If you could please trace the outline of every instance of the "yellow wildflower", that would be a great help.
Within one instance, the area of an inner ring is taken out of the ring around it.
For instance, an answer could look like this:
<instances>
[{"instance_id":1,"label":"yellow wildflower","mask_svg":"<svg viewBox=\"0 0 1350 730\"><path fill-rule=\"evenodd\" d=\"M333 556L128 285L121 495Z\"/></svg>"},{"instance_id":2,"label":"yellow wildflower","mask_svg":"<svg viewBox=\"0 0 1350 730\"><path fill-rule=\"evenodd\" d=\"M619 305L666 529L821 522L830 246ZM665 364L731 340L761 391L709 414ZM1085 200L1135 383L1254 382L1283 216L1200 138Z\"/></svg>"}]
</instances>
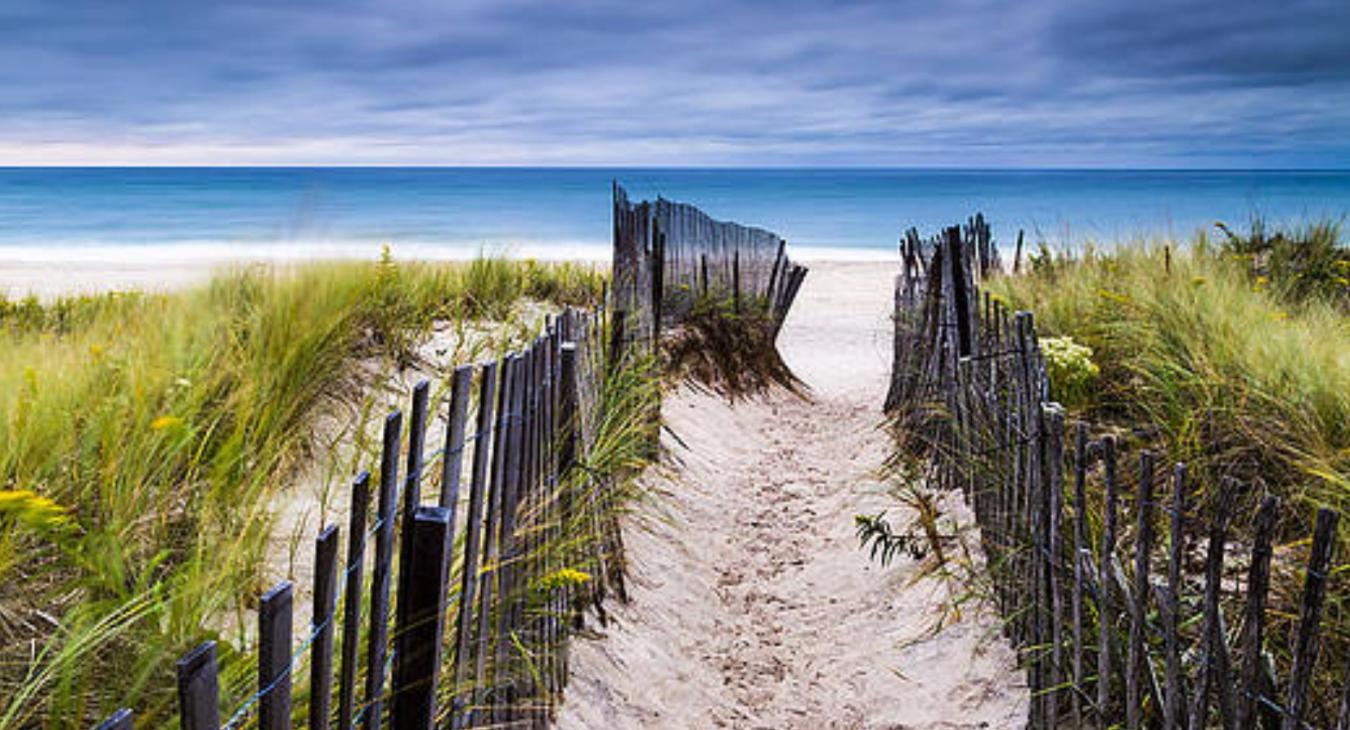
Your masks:
<instances>
[{"instance_id":1,"label":"yellow wildflower","mask_svg":"<svg viewBox=\"0 0 1350 730\"><path fill-rule=\"evenodd\" d=\"M21 524L37 530L49 530L58 528L66 524L69 519L64 508L49 498L38 495L30 490L0 490L0 516L11 517Z\"/></svg>"},{"instance_id":2,"label":"yellow wildflower","mask_svg":"<svg viewBox=\"0 0 1350 730\"><path fill-rule=\"evenodd\" d=\"M182 419L174 416L166 415L157 418L150 423L150 428L157 431L182 424Z\"/></svg>"},{"instance_id":3,"label":"yellow wildflower","mask_svg":"<svg viewBox=\"0 0 1350 730\"><path fill-rule=\"evenodd\" d=\"M567 586L575 586L584 584L592 579L591 575L583 571L571 568L562 568L541 578L541 585L546 590Z\"/></svg>"},{"instance_id":4,"label":"yellow wildflower","mask_svg":"<svg viewBox=\"0 0 1350 730\"><path fill-rule=\"evenodd\" d=\"M1098 289L1098 295L1102 298L1122 304L1131 304L1132 300L1127 295L1118 293L1104 289Z\"/></svg>"}]
</instances>

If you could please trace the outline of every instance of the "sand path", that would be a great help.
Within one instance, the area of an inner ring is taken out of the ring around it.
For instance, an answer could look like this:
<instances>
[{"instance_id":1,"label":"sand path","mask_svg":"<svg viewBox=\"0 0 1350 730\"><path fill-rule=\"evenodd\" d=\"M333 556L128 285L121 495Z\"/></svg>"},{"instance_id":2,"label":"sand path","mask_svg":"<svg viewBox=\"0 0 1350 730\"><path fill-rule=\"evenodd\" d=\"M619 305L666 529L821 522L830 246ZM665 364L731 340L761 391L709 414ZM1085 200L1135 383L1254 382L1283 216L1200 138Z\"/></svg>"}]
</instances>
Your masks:
<instances>
[{"instance_id":1,"label":"sand path","mask_svg":"<svg viewBox=\"0 0 1350 730\"><path fill-rule=\"evenodd\" d=\"M573 648L573 676L558 722L566 729L681 728L1014 728L1024 724L1026 692L992 614L967 609L961 621L935 634L931 632L949 585L927 578L911 584L917 564L904 558L886 570L869 563L853 535L853 515L885 509L897 523L907 520L874 475L889 449L888 438L876 428L888 366L891 268L885 264L815 264L781 337L783 355L814 392L810 403L783 393L736 405L688 389L669 397L663 409L674 435L665 442L677 464L647 476L653 503L625 526L632 571L630 605L614 607L611 624L596 638L579 640Z\"/></svg>"}]
</instances>

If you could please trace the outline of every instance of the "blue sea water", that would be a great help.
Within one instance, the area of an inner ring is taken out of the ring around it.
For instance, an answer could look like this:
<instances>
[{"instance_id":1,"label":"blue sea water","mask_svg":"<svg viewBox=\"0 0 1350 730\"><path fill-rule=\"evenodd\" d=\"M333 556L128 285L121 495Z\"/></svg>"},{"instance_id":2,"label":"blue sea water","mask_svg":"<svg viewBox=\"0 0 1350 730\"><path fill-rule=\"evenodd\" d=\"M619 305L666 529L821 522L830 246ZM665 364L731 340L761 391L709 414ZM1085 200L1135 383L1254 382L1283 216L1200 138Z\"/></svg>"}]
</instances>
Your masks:
<instances>
[{"instance_id":1,"label":"blue sea water","mask_svg":"<svg viewBox=\"0 0 1350 730\"><path fill-rule=\"evenodd\" d=\"M765 227L783 235L797 251L844 255L866 250L878 256L894 250L899 231L913 224L926 234L981 210L993 222L996 239L1008 245L1023 228L1032 242L1101 242L1162 235L1187 236L1219 220L1244 226L1254 215L1285 223L1350 216L1350 171L1142 171L846 169L371 168L0 168L0 260L137 259L187 255L374 256L387 241L400 256L455 256L486 249L540 256L604 255L610 236L610 182L617 179L635 197L661 196L698 205L716 217Z\"/></svg>"}]
</instances>

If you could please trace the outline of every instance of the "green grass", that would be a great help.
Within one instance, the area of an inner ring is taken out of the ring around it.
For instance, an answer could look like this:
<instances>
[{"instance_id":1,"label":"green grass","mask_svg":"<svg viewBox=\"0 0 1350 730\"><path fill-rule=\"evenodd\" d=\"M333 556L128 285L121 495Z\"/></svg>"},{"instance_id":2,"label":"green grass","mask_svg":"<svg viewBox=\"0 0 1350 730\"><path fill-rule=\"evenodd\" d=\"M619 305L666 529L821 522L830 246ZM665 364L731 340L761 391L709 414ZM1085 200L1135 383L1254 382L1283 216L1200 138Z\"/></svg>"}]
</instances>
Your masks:
<instances>
[{"instance_id":1,"label":"green grass","mask_svg":"<svg viewBox=\"0 0 1350 730\"><path fill-rule=\"evenodd\" d=\"M1096 427L1116 430L1131 448L1148 447L1189 465L1193 489L1187 500L1204 510L1223 476L1235 476L1247 486L1239 496L1233 527L1239 545L1249 540L1257 503L1266 493L1280 496L1283 504L1270 611L1270 643L1280 675L1286 677L1310 534L1317 507L1328 506L1350 515L1350 317L1339 273L1350 256L1335 226L1326 224L1281 234L1263 230L1217 243L1202 236L1190 244L1134 244L1108 250L1088 249L1076 255L1042 256L1025 275L996 278L987 287L1015 308L1033 311L1040 336L1067 337L1090 348L1097 373L1077 365L1076 372L1092 382L1075 382L1068 391L1052 377L1052 395ZM1350 644L1350 606L1347 602L1345 556L1350 554L1350 520L1342 519L1328 599L1312 701L1316 726L1330 722L1338 706ZM1243 579L1235 567L1231 578Z\"/></svg>"},{"instance_id":2,"label":"green grass","mask_svg":"<svg viewBox=\"0 0 1350 730\"><path fill-rule=\"evenodd\" d=\"M1091 419L1154 424L1162 429L1167 452L1215 478L1221 473L1261 482L1299 507L1289 513L1307 519L1314 504L1350 508L1350 347L1350 319L1336 304L1317 298L1295 301L1251 278L1243 263L1210 249L1136 245L1109 252L1089 251L1079 257L1043 265L1030 274L996 279L989 288L1017 308L1033 311L1041 336L1066 336L1091 348L1100 372L1080 410ZM1252 493L1245 504L1251 508L1257 495Z\"/></svg>"},{"instance_id":3,"label":"green grass","mask_svg":"<svg viewBox=\"0 0 1350 730\"><path fill-rule=\"evenodd\" d=\"M378 263L318 263L285 270L254 268L219 275L205 287L168 295L110 294L38 302L32 299L0 305L0 655L0 729L40 723L81 726L121 705L136 706L141 725L162 722L173 716L173 661L256 592L269 526L269 501L313 452L315 419L330 406L359 397L358 363L374 358L396 368L412 361L416 344L435 321L508 320L524 298L580 305L597 300L603 277L586 266L481 259L465 264L397 264L387 256Z\"/></svg>"}]
</instances>

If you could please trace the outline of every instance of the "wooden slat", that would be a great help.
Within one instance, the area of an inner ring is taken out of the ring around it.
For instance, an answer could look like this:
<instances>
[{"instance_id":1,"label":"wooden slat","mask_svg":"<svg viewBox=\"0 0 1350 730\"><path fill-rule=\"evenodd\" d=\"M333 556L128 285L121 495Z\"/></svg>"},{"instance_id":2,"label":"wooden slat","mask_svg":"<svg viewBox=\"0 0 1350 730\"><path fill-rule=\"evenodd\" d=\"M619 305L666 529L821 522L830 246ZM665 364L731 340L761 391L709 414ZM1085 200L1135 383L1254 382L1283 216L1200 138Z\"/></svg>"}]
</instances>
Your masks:
<instances>
[{"instance_id":1,"label":"wooden slat","mask_svg":"<svg viewBox=\"0 0 1350 730\"><path fill-rule=\"evenodd\" d=\"M323 529L315 543L314 577L311 631L315 633L311 645L309 727L313 730L325 730L331 718L333 648L334 644L339 533L336 525L330 524Z\"/></svg>"},{"instance_id":2,"label":"wooden slat","mask_svg":"<svg viewBox=\"0 0 1350 730\"><path fill-rule=\"evenodd\" d=\"M1097 708L1099 720L1103 725L1110 723L1114 718L1111 702L1112 663L1111 634L1114 625L1115 607L1111 591L1112 582L1109 574L1111 557L1115 554L1118 505L1115 438L1108 435L1101 442L1104 472L1105 504L1103 535L1098 558L1099 576L1098 614L1099 618Z\"/></svg>"},{"instance_id":3,"label":"wooden slat","mask_svg":"<svg viewBox=\"0 0 1350 730\"><path fill-rule=\"evenodd\" d=\"M495 612L494 598L501 604L498 587L501 557L500 526L504 493L506 489L506 452L509 442L509 430L516 417L515 401L517 357L511 354L499 362L502 370L496 420L493 435L491 467L492 480L487 505L483 535L484 547L483 571L480 578L475 647L475 670L476 704L491 703L490 691L496 684L497 667L487 661L493 650L491 629ZM471 712L468 725L474 726L482 719L491 719L491 707L485 707Z\"/></svg>"},{"instance_id":4,"label":"wooden slat","mask_svg":"<svg viewBox=\"0 0 1350 730\"><path fill-rule=\"evenodd\" d=\"M368 634L366 689L366 704L362 720L364 730L379 730L382 720L384 691L386 676L385 662L387 653L388 615L395 530L395 511L397 502L398 466L401 436L402 414L397 410L386 416L384 426L377 516L376 543L372 579L370 606L370 627Z\"/></svg>"},{"instance_id":5,"label":"wooden slat","mask_svg":"<svg viewBox=\"0 0 1350 730\"><path fill-rule=\"evenodd\" d=\"M1267 495L1263 500L1257 515L1247 581L1243 628L1240 640L1241 667L1239 680L1241 691L1237 699L1236 727L1241 728L1251 727L1257 717L1257 699L1263 691L1263 652L1266 603L1269 586L1273 536L1279 509L1279 498Z\"/></svg>"},{"instance_id":6,"label":"wooden slat","mask_svg":"<svg viewBox=\"0 0 1350 730\"><path fill-rule=\"evenodd\" d=\"M289 730L290 726L292 680L290 662L292 633L293 587L289 581L281 581L261 597L259 610L258 689L260 693L258 723L259 730Z\"/></svg>"},{"instance_id":7,"label":"wooden slat","mask_svg":"<svg viewBox=\"0 0 1350 730\"><path fill-rule=\"evenodd\" d=\"M355 707L356 683L361 615L363 566L366 548L366 517L369 507L369 472L361 471L354 481L349 516L349 527L344 604L343 634L339 688L338 728L351 729Z\"/></svg>"},{"instance_id":8,"label":"wooden slat","mask_svg":"<svg viewBox=\"0 0 1350 730\"><path fill-rule=\"evenodd\" d=\"M1303 717L1307 706L1307 692L1319 651L1320 624L1330 563L1339 515L1333 510L1323 508L1318 510L1304 586L1289 682L1286 698L1283 730L1302 730Z\"/></svg>"},{"instance_id":9,"label":"wooden slat","mask_svg":"<svg viewBox=\"0 0 1350 730\"><path fill-rule=\"evenodd\" d=\"M181 730L218 730L220 724L218 704L219 700L216 654L216 645L214 641L208 641L199 645L177 661L176 666L177 689L180 725Z\"/></svg>"},{"instance_id":10,"label":"wooden slat","mask_svg":"<svg viewBox=\"0 0 1350 730\"><path fill-rule=\"evenodd\" d=\"M410 552L412 545L413 516L421 501L421 481L424 458L427 420L429 409L430 381L422 379L413 387L408 436L407 462L402 493L402 504L398 545L399 563L397 595L403 595L408 589L407 582L409 572L403 568L411 558ZM403 606L395 601L396 623L404 623ZM395 652L393 659L396 665L399 659Z\"/></svg>"},{"instance_id":11,"label":"wooden slat","mask_svg":"<svg viewBox=\"0 0 1350 730\"><path fill-rule=\"evenodd\" d=\"M466 700L470 696L463 691L472 665L473 632L479 575L482 570L480 555L483 536L483 513L487 486L496 395L498 367L496 361L480 366L479 392L480 392L470 490L466 516L461 590L457 612L451 712L451 727L457 730L467 725Z\"/></svg>"},{"instance_id":12,"label":"wooden slat","mask_svg":"<svg viewBox=\"0 0 1350 730\"><path fill-rule=\"evenodd\" d=\"M1164 633L1164 649L1166 657L1166 692L1163 709L1163 725L1165 730L1180 730L1184 725L1184 711L1185 705L1183 671L1178 626L1180 619L1180 595L1182 588L1182 564L1186 548L1184 527L1186 479L1186 465L1177 463L1173 468L1169 542L1169 555L1166 591L1160 595L1159 601Z\"/></svg>"},{"instance_id":13,"label":"wooden slat","mask_svg":"<svg viewBox=\"0 0 1350 730\"><path fill-rule=\"evenodd\" d=\"M1203 730L1208 723L1210 691L1220 679L1218 664L1226 653L1221 625L1220 597L1224 551L1229 521L1236 491L1232 482L1225 480L1221 485L1210 519L1209 541L1207 550L1203 624L1201 630L1200 669L1197 673L1189 718L1189 730Z\"/></svg>"},{"instance_id":14,"label":"wooden slat","mask_svg":"<svg viewBox=\"0 0 1350 730\"><path fill-rule=\"evenodd\" d=\"M470 365L463 365L454 370L447 416L447 427L443 458L441 487L439 506L449 509L452 526L455 522L462 477L463 456L466 446L466 425L474 368Z\"/></svg>"},{"instance_id":15,"label":"wooden slat","mask_svg":"<svg viewBox=\"0 0 1350 730\"><path fill-rule=\"evenodd\" d=\"M528 399L528 358L518 355L513 357L517 364L512 369L513 385L510 412L512 416L507 425L507 439L504 445L505 469L505 483L502 495L498 541L500 548L497 587L499 592L494 659L495 675L493 683L493 722L510 721L514 719L516 650L509 638L515 627L513 623L518 590L516 564L519 549L515 539L517 509L519 505L525 410Z\"/></svg>"},{"instance_id":16,"label":"wooden slat","mask_svg":"<svg viewBox=\"0 0 1350 730\"><path fill-rule=\"evenodd\" d=\"M448 571L452 530L450 510L442 507L419 506L413 514L408 564L400 567L410 576L404 584L406 592L399 595L399 603L403 607L395 638L396 665L392 682L391 723L394 730L431 730L436 716L437 678L441 661L443 618L442 603Z\"/></svg>"},{"instance_id":17,"label":"wooden slat","mask_svg":"<svg viewBox=\"0 0 1350 730\"><path fill-rule=\"evenodd\" d=\"M1086 479L1088 455L1088 429L1086 423L1078 421L1075 431L1074 469L1074 521L1073 564L1074 585L1071 610L1074 636L1072 713L1073 727L1081 727L1083 723L1082 701L1085 691L1085 648L1087 641L1084 624L1084 586L1085 582L1083 554L1090 549L1088 541L1086 490ZM997 342L992 349L1000 349Z\"/></svg>"},{"instance_id":18,"label":"wooden slat","mask_svg":"<svg viewBox=\"0 0 1350 730\"><path fill-rule=\"evenodd\" d=\"M1061 527L1062 515L1064 414L1063 409L1051 403L1048 407L1050 418L1047 451L1049 480L1048 559L1047 567L1049 586L1051 634L1051 657L1049 677L1049 686L1053 690L1047 694L1047 728L1055 728L1059 713L1059 687L1065 682L1063 657L1064 637L1064 615L1060 580L1062 540Z\"/></svg>"}]
</instances>

